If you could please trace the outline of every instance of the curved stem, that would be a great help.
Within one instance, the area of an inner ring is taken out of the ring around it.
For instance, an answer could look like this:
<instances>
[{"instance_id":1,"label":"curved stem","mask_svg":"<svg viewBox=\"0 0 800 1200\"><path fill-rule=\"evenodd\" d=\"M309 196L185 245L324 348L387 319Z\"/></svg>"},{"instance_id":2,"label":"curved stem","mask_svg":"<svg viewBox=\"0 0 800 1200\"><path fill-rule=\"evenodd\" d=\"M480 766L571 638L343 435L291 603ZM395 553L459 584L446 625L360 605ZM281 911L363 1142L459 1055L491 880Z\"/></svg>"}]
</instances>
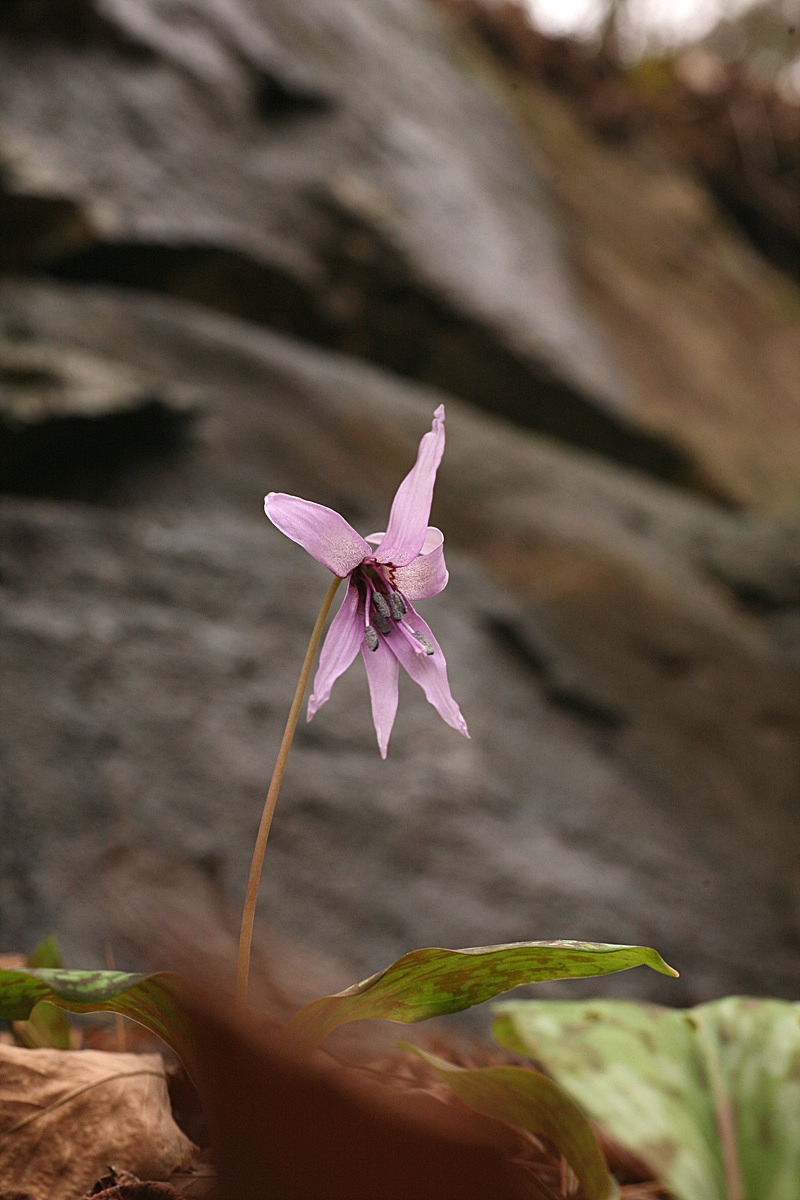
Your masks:
<instances>
[{"instance_id":1,"label":"curved stem","mask_svg":"<svg viewBox=\"0 0 800 1200\"><path fill-rule=\"evenodd\" d=\"M303 663L267 794L255 844L243 909L238 955L236 990L236 1008L241 1014L246 1010L252 938L256 905L266 846L281 784L298 719L303 698L326 620L337 589L342 580L335 576L330 584L314 626Z\"/></svg>"}]
</instances>

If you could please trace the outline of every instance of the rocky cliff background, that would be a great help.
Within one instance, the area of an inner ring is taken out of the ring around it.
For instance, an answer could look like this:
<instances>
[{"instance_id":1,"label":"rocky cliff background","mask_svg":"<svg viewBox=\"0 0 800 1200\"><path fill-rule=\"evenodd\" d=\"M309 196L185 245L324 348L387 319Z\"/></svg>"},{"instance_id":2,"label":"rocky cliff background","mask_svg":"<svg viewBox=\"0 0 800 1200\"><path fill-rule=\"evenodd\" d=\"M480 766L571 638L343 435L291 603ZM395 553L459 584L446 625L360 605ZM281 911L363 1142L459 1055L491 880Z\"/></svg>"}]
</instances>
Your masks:
<instances>
[{"instance_id":1,"label":"rocky cliff background","mask_svg":"<svg viewBox=\"0 0 800 1200\"><path fill-rule=\"evenodd\" d=\"M121 965L161 964L191 945L228 962L261 803L310 626L327 584L326 573L265 521L262 494L284 489L336 507L360 529L377 528L438 402L447 404L448 440L433 516L446 533L451 585L424 609L447 653L452 687L472 730L467 742L441 723L414 686L405 687L387 763L378 758L359 664L339 682L327 707L298 733L268 852L257 941L263 967L299 996L315 976L342 987L413 947L569 937L653 944L683 973L678 982L639 972L602 981L602 992L689 1004L731 991L797 997L800 984L800 345L798 108L719 59L712 84L686 61L623 71L606 54L534 35L517 8L421 0L7 0L0 9L0 579L2 594L0 950L24 950L55 929L71 965L101 964L107 942Z\"/></svg>"}]
</instances>

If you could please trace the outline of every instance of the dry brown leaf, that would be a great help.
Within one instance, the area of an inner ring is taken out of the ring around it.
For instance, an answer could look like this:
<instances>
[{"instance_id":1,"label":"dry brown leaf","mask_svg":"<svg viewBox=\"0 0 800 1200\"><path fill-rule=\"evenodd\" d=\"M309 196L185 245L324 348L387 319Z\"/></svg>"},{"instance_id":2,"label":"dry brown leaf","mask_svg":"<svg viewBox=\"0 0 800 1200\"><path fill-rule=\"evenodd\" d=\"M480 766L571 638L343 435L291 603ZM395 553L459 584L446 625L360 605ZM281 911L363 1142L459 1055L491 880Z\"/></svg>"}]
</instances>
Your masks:
<instances>
[{"instance_id":1,"label":"dry brown leaf","mask_svg":"<svg viewBox=\"0 0 800 1200\"><path fill-rule=\"evenodd\" d=\"M39 1200L75 1200L106 1172L110 1162L145 1179L165 1180L175 1170L185 1169L193 1159L194 1148L172 1119L163 1062L158 1054L123 1054L98 1051L61 1051L0 1045L0 1192L14 1190L30 1192Z\"/></svg>"},{"instance_id":2,"label":"dry brown leaf","mask_svg":"<svg viewBox=\"0 0 800 1200\"><path fill-rule=\"evenodd\" d=\"M111 1167L108 1174L96 1182L92 1189L80 1200L135 1200L181 1200L181 1195L171 1183L151 1180L143 1181L133 1174ZM0 1200L4 1200L4 1196L0 1195Z\"/></svg>"}]
</instances>

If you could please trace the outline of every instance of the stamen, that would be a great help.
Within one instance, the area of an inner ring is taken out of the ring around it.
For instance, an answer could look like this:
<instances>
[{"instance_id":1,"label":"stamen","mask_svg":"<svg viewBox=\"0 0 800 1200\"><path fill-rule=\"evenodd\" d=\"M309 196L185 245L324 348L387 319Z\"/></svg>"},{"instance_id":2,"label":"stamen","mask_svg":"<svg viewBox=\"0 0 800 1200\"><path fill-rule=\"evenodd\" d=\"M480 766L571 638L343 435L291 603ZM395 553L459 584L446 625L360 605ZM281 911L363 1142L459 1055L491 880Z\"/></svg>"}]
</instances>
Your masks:
<instances>
[{"instance_id":1,"label":"stamen","mask_svg":"<svg viewBox=\"0 0 800 1200\"><path fill-rule=\"evenodd\" d=\"M373 622L378 631L384 635L389 633L390 629L390 623L388 618L383 615L378 606L373 603ZM375 596L372 598L374 603Z\"/></svg>"},{"instance_id":2,"label":"stamen","mask_svg":"<svg viewBox=\"0 0 800 1200\"><path fill-rule=\"evenodd\" d=\"M364 617L365 626L370 625L370 617L371 599L373 592L373 588L369 579L365 577L363 581L365 585L365 594Z\"/></svg>"},{"instance_id":3,"label":"stamen","mask_svg":"<svg viewBox=\"0 0 800 1200\"><path fill-rule=\"evenodd\" d=\"M409 644L417 655L434 654L434 648L428 639L423 635L418 633L410 628L405 621L400 621L395 626L396 630L399 631ZM427 644L423 646L423 641Z\"/></svg>"},{"instance_id":4,"label":"stamen","mask_svg":"<svg viewBox=\"0 0 800 1200\"><path fill-rule=\"evenodd\" d=\"M394 615L390 609L390 604L382 593L374 591L372 595L372 603L379 614L386 619Z\"/></svg>"},{"instance_id":5,"label":"stamen","mask_svg":"<svg viewBox=\"0 0 800 1200\"><path fill-rule=\"evenodd\" d=\"M370 651L374 651L378 650L379 642L378 634L372 625L366 625L364 636L364 641Z\"/></svg>"},{"instance_id":6,"label":"stamen","mask_svg":"<svg viewBox=\"0 0 800 1200\"><path fill-rule=\"evenodd\" d=\"M364 577L366 589L364 612L365 625L369 626L370 620L370 612L372 608L374 626L381 634L387 634L390 628L389 621L389 610L384 597L377 593L368 577ZM384 615L384 608L387 614Z\"/></svg>"},{"instance_id":7,"label":"stamen","mask_svg":"<svg viewBox=\"0 0 800 1200\"><path fill-rule=\"evenodd\" d=\"M403 597L400 592L394 590L389 592L388 597L388 606L391 616L397 621L401 620L407 611L407 606Z\"/></svg>"},{"instance_id":8,"label":"stamen","mask_svg":"<svg viewBox=\"0 0 800 1200\"><path fill-rule=\"evenodd\" d=\"M414 637L420 644L424 648L426 655L430 656L435 653L435 648L427 636L418 631L411 631Z\"/></svg>"}]
</instances>

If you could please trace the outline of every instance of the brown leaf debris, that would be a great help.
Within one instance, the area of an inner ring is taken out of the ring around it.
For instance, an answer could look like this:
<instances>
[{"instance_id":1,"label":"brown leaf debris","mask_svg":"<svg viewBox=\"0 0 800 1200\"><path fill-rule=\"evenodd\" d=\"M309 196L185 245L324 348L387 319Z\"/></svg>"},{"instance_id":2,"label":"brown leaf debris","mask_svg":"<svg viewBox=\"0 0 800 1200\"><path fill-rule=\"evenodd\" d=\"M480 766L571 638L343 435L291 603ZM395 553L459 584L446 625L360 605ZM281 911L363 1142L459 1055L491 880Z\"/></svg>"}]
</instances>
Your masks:
<instances>
[{"instance_id":1,"label":"brown leaf debris","mask_svg":"<svg viewBox=\"0 0 800 1200\"><path fill-rule=\"evenodd\" d=\"M163 1063L159 1055L112 1054L99 1051L71 1052L0 1045L0 1195L20 1191L32 1194L35 1200L75 1200L108 1170L109 1162L146 1179L164 1180L175 1170L185 1169L193 1159L194 1148L172 1119Z\"/></svg>"}]
</instances>

